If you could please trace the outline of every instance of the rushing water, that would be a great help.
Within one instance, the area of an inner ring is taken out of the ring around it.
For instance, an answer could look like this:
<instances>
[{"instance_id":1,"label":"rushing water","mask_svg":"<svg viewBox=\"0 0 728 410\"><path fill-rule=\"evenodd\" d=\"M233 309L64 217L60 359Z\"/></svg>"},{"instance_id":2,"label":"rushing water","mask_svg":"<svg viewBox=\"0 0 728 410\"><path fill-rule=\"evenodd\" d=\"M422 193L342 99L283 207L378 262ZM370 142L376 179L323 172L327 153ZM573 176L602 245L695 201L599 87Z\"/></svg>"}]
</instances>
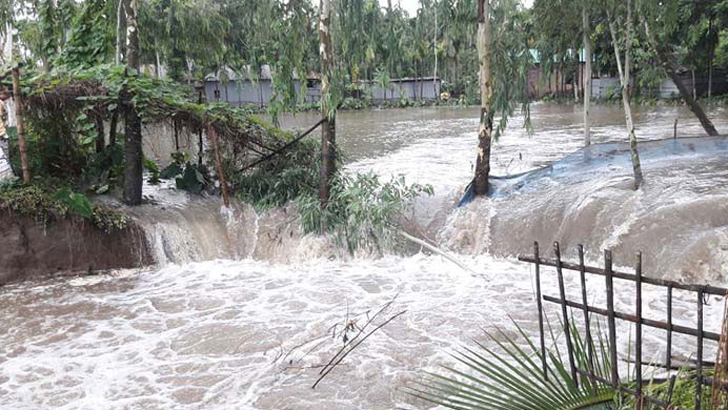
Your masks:
<instances>
[{"instance_id":1,"label":"rushing water","mask_svg":"<svg viewBox=\"0 0 728 410\"><path fill-rule=\"evenodd\" d=\"M509 315L534 336L537 330L531 268L509 257L536 239L546 243L558 238L568 247L585 242L590 260L598 260L600 247L613 247L617 264L630 265L633 250L644 249L648 275L671 276L656 269L657 259L690 260L675 276L693 281L725 282L716 276L728 247L726 196L728 146L713 139L683 140L644 144L645 189L636 193L629 188L629 168L623 146L605 145L583 151L538 172L497 180L497 195L453 212L453 203L472 175L477 112L473 109L425 109L342 113L338 123L341 147L349 153L347 169L387 174L404 173L410 182L432 183L438 195L422 202L420 219L469 269L465 271L442 257L419 254L410 257L350 258L334 250L329 238L299 237L293 209L279 209L260 215L243 205L222 212L216 199L192 200L183 193L153 190L157 204L134 210L143 222L161 268L83 278L17 284L0 288L0 409L361 409L430 408L403 391L425 370L438 371L456 347L484 339L482 330L511 329ZM516 119L494 149L494 174L513 175L552 163L581 147L579 107L539 104L532 107L534 135L525 135ZM392 300L375 324L400 312L407 311L367 339L312 390L320 369L342 345L341 330L350 319L360 325ZM674 118L679 117L681 135L701 133L696 121L681 107L652 107L635 113L640 139L671 138ZM594 108L594 142L616 141L625 138L619 106L599 106ZM656 320L664 316L665 302L663 291L645 285L645 315ZM693 325L694 296L676 292L676 323ZM645 355L658 360L664 354L664 332L647 331ZM706 328L718 332L723 303L711 299L706 309ZM617 307L628 311L633 294L633 285L617 282ZM603 279L589 281L590 299L603 306ZM719 130L728 130L728 114L723 108L710 111ZM696 349L692 339L675 337L678 351L688 354ZM312 114L284 120L288 126L302 126L315 118ZM556 294L552 271L545 272L545 293ZM568 293L578 292L577 277L567 275ZM619 337L620 351L627 351L628 338ZM706 358L714 354L713 345L706 342Z\"/></svg>"}]
</instances>

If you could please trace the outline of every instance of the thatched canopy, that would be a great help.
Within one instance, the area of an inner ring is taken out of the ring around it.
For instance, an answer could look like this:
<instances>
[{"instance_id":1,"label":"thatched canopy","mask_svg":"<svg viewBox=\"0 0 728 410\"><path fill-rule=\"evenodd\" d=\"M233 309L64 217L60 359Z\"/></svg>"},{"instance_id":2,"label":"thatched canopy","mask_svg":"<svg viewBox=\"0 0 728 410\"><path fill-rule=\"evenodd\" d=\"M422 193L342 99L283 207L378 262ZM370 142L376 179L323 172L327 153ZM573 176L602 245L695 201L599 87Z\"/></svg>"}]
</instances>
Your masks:
<instances>
[{"instance_id":1,"label":"thatched canopy","mask_svg":"<svg viewBox=\"0 0 728 410\"><path fill-rule=\"evenodd\" d=\"M195 130L205 130L212 126L223 142L233 143L237 148L255 146L274 147L283 143L289 138L288 134L262 121L246 110L223 103L197 103L198 96L193 88L164 79L129 75L123 66L104 65L91 68L45 73L25 70L21 78L21 85L27 110L35 115L49 115L77 120L76 114L82 112L93 118L107 120L121 107L133 104L144 123L174 121L180 126Z\"/></svg>"}]
</instances>

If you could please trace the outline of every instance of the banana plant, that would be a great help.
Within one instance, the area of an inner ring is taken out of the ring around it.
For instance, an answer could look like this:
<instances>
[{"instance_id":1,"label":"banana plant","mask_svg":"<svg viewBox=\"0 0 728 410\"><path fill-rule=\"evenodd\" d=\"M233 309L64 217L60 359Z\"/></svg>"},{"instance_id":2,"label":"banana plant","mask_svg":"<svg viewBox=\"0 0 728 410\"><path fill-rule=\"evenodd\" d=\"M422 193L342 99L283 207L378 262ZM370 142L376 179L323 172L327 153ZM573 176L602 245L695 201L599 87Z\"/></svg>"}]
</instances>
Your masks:
<instances>
[{"instance_id":1,"label":"banana plant","mask_svg":"<svg viewBox=\"0 0 728 410\"><path fill-rule=\"evenodd\" d=\"M463 366L462 370L446 365L447 374L429 373L407 390L410 394L431 403L451 409L464 410L478 409L501 410L585 410L610 409L615 401L615 390L586 375L580 375L573 379L558 347L557 337L549 331L553 347L547 351L546 375L539 359L540 352L518 324L513 322L519 333L526 341L526 348L518 344L515 339L499 328L496 334L485 332L488 339L498 350L476 341L476 348L463 347L451 356ZM582 340L575 326L571 325L570 334L575 361L578 367L585 370L593 365L594 375L608 380L610 368L608 348L604 338L599 337L596 343L591 343L593 361L589 361L589 349L586 342Z\"/></svg>"}]
</instances>

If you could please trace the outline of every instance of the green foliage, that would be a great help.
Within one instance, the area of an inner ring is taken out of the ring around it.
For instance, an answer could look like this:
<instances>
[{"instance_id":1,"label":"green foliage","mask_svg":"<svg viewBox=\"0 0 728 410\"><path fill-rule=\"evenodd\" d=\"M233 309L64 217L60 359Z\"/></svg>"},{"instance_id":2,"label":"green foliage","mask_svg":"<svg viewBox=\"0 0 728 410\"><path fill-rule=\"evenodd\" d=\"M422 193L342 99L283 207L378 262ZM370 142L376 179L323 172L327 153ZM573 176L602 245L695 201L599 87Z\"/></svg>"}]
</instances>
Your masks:
<instances>
[{"instance_id":1,"label":"green foliage","mask_svg":"<svg viewBox=\"0 0 728 410\"><path fill-rule=\"evenodd\" d=\"M312 160L320 157L320 144L311 138L303 140L292 146L281 154L274 157L251 170L245 172L232 174L231 183L239 199L252 204L257 208L261 210L283 205L301 196L315 196L318 189L320 160Z\"/></svg>"},{"instance_id":2,"label":"green foliage","mask_svg":"<svg viewBox=\"0 0 728 410\"><path fill-rule=\"evenodd\" d=\"M158 166L155 162L144 156L142 162L145 169L150 172L150 176L148 180L149 184L155 185L159 184L160 180L160 170Z\"/></svg>"},{"instance_id":3,"label":"green foliage","mask_svg":"<svg viewBox=\"0 0 728 410\"><path fill-rule=\"evenodd\" d=\"M524 128L531 132L528 84L528 69L533 66L532 57L528 50L527 39L524 21L525 17L519 10L520 2L512 0L491 0L491 27L492 33L491 50L492 58L491 62L493 77L493 96L492 109L488 114L493 118L496 113L500 113L500 119L497 124L493 137L497 140L506 127L516 108L520 106L524 121Z\"/></svg>"},{"instance_id":4,"label":"green foliage","mask_svg":"<svg viewBox=\"0 0 728 410\"><path fill-rule=\"evenodd\" d=\"M406 185L403 175L383 184L375 174L359 174L352 176L340 173L336 175L331 188L330 199L326 207L322 209L318 194L320 158L320 144L312 139L305 139L278 155L250 170L231 174L231 183L236 196L242 201L250 203L257 209L263 210L293 202L297 203L304 233L333 234L339 244L351 252L362 249L381 252L394 249L398 244L396 240L396 227L400 217L408 211L417 197L424 194L430 195L434 192L430 185Z\"/></svg>"},{"instance_id":5,"label":"green foliage","mask_svg":"<svg viewBox=\"0 0 728 410\"><path fill-rule=\"evenodd\" d=\"M66 205L68 209L81 216L88 219L91 219L93 215L93 206L89 199L85 195L72 192L70 188L66 187L60 190L53 195L53 199L63 203Z\"/></svg>"},{"instance_id":6,"label":"green foliage","mask_svg":"<svg viewBox=\"0 0 728 410\"><path fill-rule=\"evenodd\" d=\"M672 393L672 399L671 403L673 408L695 410L696 377L695 372L686 368L684 368L678 371ZM668 396L669 382L664 381L656 382L650 381L644 388L644 393L651 396L666 400ZM702 386L702 393L701 410L709 410L711 407L710 399L712 390L710 386ZM630 395L626 395L623 399L621 406L617 407L621 410L629 410L635 408L635 399ZM703 377L711 377L711 371L705 371Z\"/></svg>"},{"instance_id":7,"label":"green foliage","mask_svg":"<svg viewBox=\"0 0 728 410\"><path fill-rule=\"evenodd\" d=\"M207 169L204 165L193 164L189 162L187 162L182 172L181 176L176 178L175 181L177 189L179 189L194 193L201 193L211 182L211 178Z\"/></svg>"},{"instance_id":8,"label":"green foliage","mask_svg":"<svg viewBox=\"0 0 728 410\"><path fill-rule=\"evenodd\" d=\"M187 153L181 152L176 152L171 154L174 161L158 174L159 178L164 179L170 179L175 178L176 188L190 192L199 194L210 185L212 179L206 166L202 165L194 164L188 161L189 157Z\"/></svg>"},{"instance_id":9,"label":"green foliage","mask_svg":"<svg viewBox=\"0 0 728 410\"><path fill-rule=\"evenodd\" d=\"M498 408L504 410L523 409L575 410L580 409L609 409L616 396L610 387L603 385L584 376L577 376L578 381L573 379L558 347L557 338L550 332L553 347L549 350L547 364L548 378L544 377L539 358L540 351L520 327L514 322L519 335L525 340L526 347L512 336L499 328L495 334L487 332L488 344L475 341L477 348L464 347L452 355L464 370L453 367L445 367L448 375L429 373L429 377L419 382L417 387L410 389L411 394L434 404L457 410ZM608 379L609 369L607 347L601 338L595 349L594 358L595 373ZM581 368L587 369L588 359L586 342L580 338L576 329L572 324L571 340L574 350L575 360Z\"/></svg>"},{"instance_id":10,"label":"green foliage","mask_svg":"<svg viewBox=\"0 0 728 410\"><path fill-rule=\"evenodd\" d=\"M114 40L111 36L110 28L112 24L109 17L105 12L105 0L87 0L81 6L82 10L73 20L68 41L65 44L57 58L56 65L63 65L71 67L88 67L106 62L112 52L112 47Z\"/></svg>"},{"instance_id":11,"label":"green foliage","mask_svg":"<svg viewBox=\"0 0 728 410\"><path fill-rule=\"evenodd\" d=\"M358 249L374 250L380 252L392 249L397 245L396 225L401 217L409 210L416 198L423 194L433 195L432 186L415 184L407 185L403 176L393 177L390 182L382 183L374 173L352 175L338 174L332 185L329 202L326 207L321 207L318 196L314 195L301 196L298 201L304 233L333 233L340 245L344 245L351 254Z\"/></svg>"},{"instance_id":12,"label":"green foliage","mask_svg":"<svg viewBox=\"0 0 728 410\"><path fill-rule=\"evenodd\" d=\"M91 219L93 224L99 229L103 230L104 232L109 233L127 228L130 221L131 220L129 216L125 214L97 204L94 208L94 212Z\"/></svg>"},{"instance_id":13,"label":"green foliage","mask_svg":"<svg viewBox=\"0 0 728 410\"><path fill-rule=\"evenodd\" d=\"M56 214L65 215L68 209L66 205L55 199L41 188L37 186L23 186L19 183L10 184L6 183L0 186L0 209L12 211L27 216L34 218L39 224L46 225Z\"/></svg>"},{"instance_id":14,"label":"green foliage","mask_svg":"<svg viewBox=\"0 0 728 410\"><path fill-rule=\"evenodd\" d=\"M97 227L108 233L126 228L130 220L128 216L104 206L92 204L85 195L74 192L68 187L57 189L58 183L51 180L41 181L33 185L22 185L18 180L0 182L0 209L9 211L33 218L39 224L44 226L57 219L65 218L72 214L87 219Z\"/></svg>"}]
</instances>

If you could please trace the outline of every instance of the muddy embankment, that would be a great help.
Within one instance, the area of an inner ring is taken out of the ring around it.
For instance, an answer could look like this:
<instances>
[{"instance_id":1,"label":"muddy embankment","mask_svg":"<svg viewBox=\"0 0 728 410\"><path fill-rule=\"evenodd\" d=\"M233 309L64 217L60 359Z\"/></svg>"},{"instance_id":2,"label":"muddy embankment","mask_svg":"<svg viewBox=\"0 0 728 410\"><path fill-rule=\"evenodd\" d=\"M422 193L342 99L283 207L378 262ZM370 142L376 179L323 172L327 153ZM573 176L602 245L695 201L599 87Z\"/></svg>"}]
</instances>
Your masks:
<instances>
[{"instance_id":1,"label":"muddy embankment","mask_svg":"<svg viewBox=\"0 0 728 410\"><path fill-rule=\"evenodd\" d=\"M152 260L143 231L137 224L131 222L127 228L109 233L100 230L90 222L81 218L65 218L51 221L46 225L41 224L33 218L4 210L0 210L0 285L10 282L26 279L46 277L61 274L71 274L92 273L112 269L133 268L150 264Z\"/></svg>"},{"instance_id":2,"label":"muddy embankment","mask_svg":"<svg viewBox=\"0 0 728 410\"><path fill-rule=\"evenodd\" d=\"M165 200L131 208L115 203L115 207L130 217L129 226L123 230L106 233L82 218L67 218L51 221L45 227L30 217L0 210L0 285L13 281L61 275L72 275L94 273L98 271L161 266L219 259L251 259L286 264L295 263L317 258L338 259L347 257L328 236L302 235L295 207L289 206L258 213L248 205L235 203L231 208L222 208L220 198L199 198L183 192L164 193ZM170 197L175 197L173 204L169 202Z\"/></svg>"}]
</instances>

